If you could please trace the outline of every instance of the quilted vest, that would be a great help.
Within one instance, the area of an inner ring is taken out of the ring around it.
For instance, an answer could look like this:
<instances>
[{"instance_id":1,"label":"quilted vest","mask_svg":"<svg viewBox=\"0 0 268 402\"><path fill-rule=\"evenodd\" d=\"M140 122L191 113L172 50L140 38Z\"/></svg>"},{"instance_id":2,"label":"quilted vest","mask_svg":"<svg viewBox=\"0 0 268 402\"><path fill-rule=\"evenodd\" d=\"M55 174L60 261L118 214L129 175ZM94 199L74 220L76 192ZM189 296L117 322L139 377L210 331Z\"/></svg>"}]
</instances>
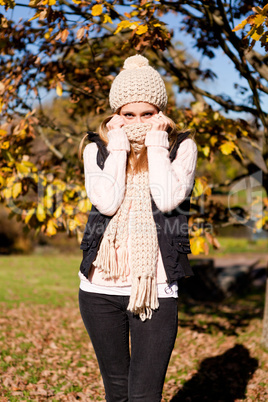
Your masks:
<instances>
[{"instance_id":1,"label":"quilted vest","mask_svg":"<svg viewBox=\"0 0 268 402\"><path fill-rule=\"evenodd\" d=\"M157 232L158 242L167 278L167 283L171 283L185 277L194 275L186 255L191 253L188 232L188 219L190 207L190 196L172 211L165 213L161 212L157 207L151 194L152 210ZM80 248L83 252L83 258L80 266L80 270L87 278L92 264L96 257L100 242L106 228L113 216L108 216L101 213L92 205L81 243ZM105 161L109 153L104 143L96 133L88 132L88 141L95 142L98 147L97 160L98 166L103 170ZM169 155L171 162L175 159L177 151L181 142L191 133L188 131L179 135L176 142Z\"/></svg>"}]
</instances>

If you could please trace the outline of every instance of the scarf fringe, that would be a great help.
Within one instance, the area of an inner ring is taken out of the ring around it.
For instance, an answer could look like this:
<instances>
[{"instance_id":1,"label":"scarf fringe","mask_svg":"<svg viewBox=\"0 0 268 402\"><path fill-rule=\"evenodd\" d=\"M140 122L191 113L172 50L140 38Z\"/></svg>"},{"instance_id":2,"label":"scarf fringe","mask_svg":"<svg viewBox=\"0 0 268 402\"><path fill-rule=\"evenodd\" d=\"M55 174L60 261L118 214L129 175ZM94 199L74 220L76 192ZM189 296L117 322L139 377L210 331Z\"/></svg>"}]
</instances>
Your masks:
<instances>
[{"instance_id":1,"label":"scarf fringe","mask_svg":"<svg viewBox=\"0 0 268 402\"><path fill-rule=\"evenodd\" d=\"M122 278L123 281L126 280L125 269L128 263L128 251L126 247L122 248L120 257L118 258L115 247L114 242L110 242L108 238L104 238L101 243L100 248L98 252L97 257L94 264L102 274L103 279L114 279Z\"/></svg>"},{"instance_id":2,"label":"scarf fringe","mask_svg":"<svg viewBox=\"0 0 268 402\"><path fill-rule=\"evenodd\" d=\"M152 315L152 311L158 309L159 305L157 294L157 282L155 277L140 277L134 279L132 285L131 294L128 305L127 309L140 317L141 320L144 321L147 319L151 319Z\"/></svg>"}]
</instances>

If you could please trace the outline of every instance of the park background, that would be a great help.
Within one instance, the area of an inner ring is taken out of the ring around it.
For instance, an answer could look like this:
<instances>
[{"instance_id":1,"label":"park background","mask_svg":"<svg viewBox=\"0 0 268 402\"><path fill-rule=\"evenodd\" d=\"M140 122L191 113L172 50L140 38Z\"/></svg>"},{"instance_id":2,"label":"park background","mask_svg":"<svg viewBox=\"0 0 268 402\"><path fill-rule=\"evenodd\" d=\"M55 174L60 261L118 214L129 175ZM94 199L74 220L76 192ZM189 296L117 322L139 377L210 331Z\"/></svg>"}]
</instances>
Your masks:
<instances>
[{"instance_id":1,"label":"park background","mask_svg":"<svg viewBox=\"0 0 268 402\"><path fill-rule=\"evenodd\" d=\"M196 276L180 284L179 331L164 387L163 401L267 401L267 364L268 322L263 321L267 262L267 207L267 45L267 8L259 1L243 2L200 1L176 2L157 1L59 2L54 0L13 2L1 0L1 76L0 87L2 118L0 132L1 146L0 269L1 337L1 401L45 401L104 400L103 386L92 347L82 323L77 303L78 273L81 256L79 245L90 207L83 184L83 164L78 159L79 142L87 130L96 130L103 118L109 114L107 96L113 77L119 72L125 58L138 52L144 54L165 77L169 98L168 112L180 129L189 128L195 131L199 154L196 183L192 198L191 233L192 263ZM232 31L239 23L241 30ZM243 40L249 30L251 35Z\"/></svg>"}]
</instances>

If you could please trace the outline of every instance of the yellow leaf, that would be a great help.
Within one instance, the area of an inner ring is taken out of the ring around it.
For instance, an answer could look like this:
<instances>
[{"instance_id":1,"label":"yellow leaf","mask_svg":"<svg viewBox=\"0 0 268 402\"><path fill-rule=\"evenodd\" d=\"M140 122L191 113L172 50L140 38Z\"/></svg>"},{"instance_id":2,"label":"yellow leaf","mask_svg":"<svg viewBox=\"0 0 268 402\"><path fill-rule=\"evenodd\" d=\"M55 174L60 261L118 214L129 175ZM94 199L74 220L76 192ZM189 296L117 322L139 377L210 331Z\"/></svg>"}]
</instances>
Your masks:
<instances>
[{"instance_id":1,"label":"yellow leaf","mask_svg":"<svg viewBox=\"0 0 268 402\"><path fill-rule=\"evenodd\" d=\"M98 4L97 4L93 6L92 9L92 15L94 16L98 16L102 14L103 6L104 5Z\"/></svg>"},{"instance_id":2,"label":"yellow leaf","mask_svg":"<svg viewBox=\"0 0 268 402\"><path fill-rule=\"evenodd\" d=\"M244 160L244 158L241 152L240 153L240 148L239 150L238 146L235 147L236 152L241 159L242 160Z\"/></svg>"},{"instance_id":3,"label":"yellow leaf","mask_svg":"<svg viewBox=\"0 0 268 402\"><path fill-rule=\"evenodd\" d=\"M210 195L211 193L211 189L208 185L206 178L200 177L195 179L195 184L193 192L193 197L198 197L202 195L203 194Z\"/></svg>"},{"instance_id":4,"label":"yellow leaf","mask_svg":"<svg viewBox=\"0 0 268 402\"><path fill-rule=\"evenodd\" d=\"M58 82L56 87L56 91L57 95L61 97L62 95L62 86L60 82Z\"/></svg>"},{"instance_id":5,"label":"yellow leaf","mask_svg":"<svg viewBox=\"0 0 268 402\"><path fill-rule=\"evenodd\" d=\"M9 141L5 141L1 144L0 148L1 146L1 149L8 149L10 145L10 142Z\"/></svg>"},{"instance_id":6,"label":"yellow leaf","mask_svg":"<svg viewBox=\"0 0 268 402\"><path fill-rule=\"evenodd\" d=\"M146 25L139 25L137 30L136 33L137 35L141 35L147 32L148 30L148 26Z\"/></svg>"},{"instance_id":7,"label":"yellow leaf","mask_svg":"<svg viewBox=\"0 0 268 402\"><path fill-rule=\"evenodd\" d=\"M54 213L55 214L53 214L56 219L58 219L62 214L62 206L59 206Z\"/></svg>"},{"instance_id":8,"label":"yellow leaf","mask_svg":"<svg viewBox=\"0 0 268 402\"><path fill-rule=\"evenodd\" d=\"M37 168L34 164L34 163L26 160L22 162L25 167L32 168L33 171L37 171Z\"/></svg>"},{"instance_id":9,"label":"yellow leaf","mask_svg":"<svg viewBox=\"0 0 268 402\"><path fill-rule=\"evenodd\" d=\"M46 32L44 35L44 38L48 40L50 37L50 32Z\"/></svg>"},{"instance_id":10,"label":"yellow leaf","mask_svg":"<svg viewBox=\"0 0 268 402\"><path fill-rule=\"evenodd\" d=\"M263 225L263 218L262 218L258 220L255 225L256 229L258 230L262 229Z\"/></svg>"},{"instance_id":11,"label":"yellow leaf","mask_svg":"<svg viewBox=\"0 0 268 402\"><path fill-rule=\"evenodd\" d=\"M16 133L16 135L18 135L21 139L25 139L25 138L27 135L27 133L25 129L23 129Z\"/></svg>"},{"instance_id":12,"label":"yellow leaf","mask_svg":"<svg viewBox=\"0 0 268 402\"><path fill-rule=\"evenodd\" d=\"M210 152L210 148L207 144L206 146L202 148L202 151L205 156L208 157L208 156Z\"/></svg>"},{"instance_id":13,"label":"yellow leaf","mask_svg":"<svg viewBox=\"0 0 268 402\"><path fill-rule=\"evenodd\" d=\"M79 227L79 225L75 220L71 219L68 221L68 226L70 230L71 231L75 230L78 225Z\"/></svg>"},{"instance_id":14,"label":"yellow leaf","mask_svg":"<svg viewBox=\"0 0 268 402\"><path fill-rule=\"evenodd\" d=\"M23 162L21 163L16 163L16 168L19 173L28 173L32 170Z\"/></svg>"},{"instance_id":15,"label":"yellow leaf","mask_svg":"<svg viewBox=\"0 0 268 402\"><path fill-rule=\"evenodd\" d=\"M31 21L39 17L41 13L39 12L37 12L33 17L28 20L29 21Z\"/></svg>"},{"instance_id":16,"label":"yellow leaf","mask_svg":"<svg viewBox=\"0 0 268 402\"><path fill-rule=\"evenodd\" d=\"M234 32L244 28L247 23L248 23L247 19L244 20L232 30Z\"/></svg>"},{"instance_id":17,"label":"yellow leaf","mask_svg":"<svg viewBox=\"0 0 268 402\"><path fill-rule=\"evenodd\" d=\"M255 16L254 23L256 27L257 27L261 25L262 25L266 18L265 15L261 15L259 14Z\"/></svg>"},{"instance_id":18,"label":"yellow leaf","mask_svg":"<svg viewBox=\"0 0 268 402\"><path fill-rule=\"evenodd\" d=\"M104 14L104 18L103 23L108 23L112 24L112 20L110 16L108 14Z\"/></svg>"},{"instance_id":19,"label":"yellow leaf","mask_svg":"<svg viewBox=\"0 0 268 402\"><path fill-rule=\"evenodd\" d=\"M251 36L251 38L256 41L258 41L261 37L263 33L263 29L260 35L256 30Z\"/></svg>"},{"instance_id":20,"label":"yellow leaf","mask_svg":"<svg viewBox=\"0 0 268 402\"><path fill-rule=\"evenodd\" d=\"M5 185L5 181L4 177L0 176L0 187L3 187Z\"/></svg>"},{"instance_id":21,"label":"yellow leaf","mask_svg":"<svg viewBox=\"0 0 268 402\"><path fill-rule=\"evenodd\" d=\"M248 36L252 36L254 33L256 29L254 25L253 26L250 30L245 37L246 39Z\"/></svg>"},{"instance_id":22,"label":"yellow leaf","mask_svg":"<svg viewBox=\"0 0 268 402\"><path fill-rule=\"evenodd\" d=\"M47 209L51 209L53 205L53 197L52 197L48 195L45 197L45 204Z\"/></svg>"},{"instance_id":23,"label":"yellow leaf","mask_svg":"<svg viewBox=\"0 0 268 402\"><path fill-rule=\"evenodd\" d=\"M22 189L22 185L21 182L17 182L19 183L15 183L13 186L12 192L13 198L17 198L19 194L20 194Z\"/></svg>"},{"instance_id":24,"label":"yellow leaf","mask_svg":"<svg viewBox=\"0 0 268 402\"><path fill-rule=\"evenodd\" d=\"M213 136L210 138L210 142L213 147L216 143L218 139L218 137L217 136Z\"/></svg>"},{"instance_id":25,"label":"yellow leaf","mask_svg":"<svg viewBox=\"0 0 268 402\"><path fill-rule=\"evenodd\" d=\"M56 4L56 0L48 0L49 7L50 6L55 5Z\"/></svg>"},{"instance_id":26,"label":"yellow leaf","mask_svg":"<svg viewBox=\"0 0 268 402\"><path fill-rule=\"evenodd\" d=\"M0 129L0 136L6 136L7 135L7 131L2 129Z\"/></svg>"},{"instance_id":27,"label":"yellow leaf","mask_svg":"<svg viewBox=\"0 0 268 402\"><path fill-rule=\"evenodd\" d=\"M84 219L80 216L76 215L74 218L74 219L77 223L78 226L82 225L80 224L85 224L85 223Z\"/></svg>"},{"instance_id":28,"label":"yellow leaf","mask_svg":"<svg viewBox=\"0 0 268 402\"><path fill-rule=\"evenodd\" d=\"M57 187L60 191L64 191L66 187L66 184L62 181L58 179L55 179L52 184Z\"/></svg>"},{"instance_id":29,"label":"yellow leaf","mask_svg":"<svg viewBox=\"0 0 268 402\"><path fill-rule=\"evenodd\" d=\"M33 208L29 210L26 215L25 220L26 225L28 222L29 222L35 211L35 208Z\"/></svg>"},{"instance_id":30,"label":"yellow leaf","mask_svg":"<svg viewBox=\"0 0 268 402\"><path fill-rule=\"evenodd\" d=\"M90 201L87 199L82 199L84 200L80 200L78 204L78 208L81 212L85 213L89 211L90 209Z\"/></svg>"},{"instance_id":31,"label":"yellow leaf","mask_svg":"<svg viewBox=\"0 0 268 402\"><path fill-rule=\"evenodd\" d=\"M191 239L190 240L191 251L193 255L197 255L205 251L205 239L202 237L195 237Z\"/></svg>"},{"instance_id":32,"label":"yellow leaf","mask_svg":"<svg viewBox=\"0 0 268 402\"><path fill-rule=\"evenodd\" d=\"M46 216L43 204L39 203L37 207L36 215L37 219L41 222L45 220Z\"/></svg>"},{"instance_id":33,"label":"yellow leaf","mask_svg":"<svg viewBox=\"0 0 268 402\"><path fill-rule=\"evenodd\" d=\"M118 23L116 31L113 33L116 34L122 30L123 29L130 28L133 24L133 22L125 20L121 21L120 23Z\"/></svg>"},{"instance_id":34,"label":"yellow leaf","mask_svg":"<svg viewBox=\"0 0 268 402\"><path fill-rule=\"evenodd\" d=\"M32 174L31 177L34 181L36 183L38 183L39 179L39 178L38 174Z\"/></svg>"},{"instance_id":35,"label":"yellow leaf","mask_svg":"<svg viewBox=\"0 0 268 402\"><path fill-rule=\"evenodd\" d=\"M57 226L55 222L51 219L50 219L47 224L47 227L46 232L48 236L52 236L56 234L57 232L56 228Z\"/></svg>"},{"instance_id":36,"label":"yellow leaf","mask_svg":"<svg viewBox=\"0 0 268 402\"><path fill-rule=\"evenodd\" d=\"M225 142L219 147L222 153L222 154L227 155L231 154L236 147L236 145L231 141L227 141Z\"/></svg>"},{"instance_id":37,"label":"yellow leaf","mask_svg":"<svg viewBox=\"0 0 268 402\"><path fill-rule=\"evenodd\" d=\"M201 228L200 228L193 233L194 237L200 237L202 233L203 229Z\"/></svg>"},{"instance_id":38,"label":"yellow leaf","mask_svg":"<svg viewBox=\"0 0 268 402\"><path fill-rule=\"evenodd\" d=\"M73 209L70 205L66 205L64 209L64 212L68 215L72 215L73 213Z\"/></svg>"},{"instance_id":39,"label":"yellow leaf","mask_svg":"<svg viewBox=\"0 0 268 402\"><path fill-rule=\"evenodd\" d=\"M76 4L79 4L83 1L79 0L72 0L72 2Z\"/></svg>"},{"instance_id":40,"label":"yellow leaf","mask_svg":"<svg viewBox=\"0 0 268 402\"><path fill-rule=\"evenodd\" d=\"M12 188L5 188L3 191L4 198L7 199L11 198L12 196Z\"/></svg>"}]
</instances>

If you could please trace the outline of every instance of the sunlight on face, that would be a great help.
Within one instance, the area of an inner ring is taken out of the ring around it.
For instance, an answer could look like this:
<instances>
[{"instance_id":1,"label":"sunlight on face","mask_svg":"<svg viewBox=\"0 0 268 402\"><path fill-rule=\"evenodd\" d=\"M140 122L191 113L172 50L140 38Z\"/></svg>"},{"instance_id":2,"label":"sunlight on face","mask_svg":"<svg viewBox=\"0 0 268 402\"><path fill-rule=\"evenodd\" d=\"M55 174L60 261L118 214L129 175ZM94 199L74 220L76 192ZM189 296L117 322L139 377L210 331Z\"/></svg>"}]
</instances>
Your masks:
<instances>
[{"instance_id":1,"label":"sunlight on face","mask_svg":"<svg viewBox=\"0 0 268 402\"><path fill-rule=\"evenodd\" d=\"M148 122L149 123L150 118L154 115L158 113L158 111L157 107L148 103L142 102L133 102L135 103L130 103L122 107L119 114L124 120L125 124L144 123Z\"/></svg>"}]
</instances>

